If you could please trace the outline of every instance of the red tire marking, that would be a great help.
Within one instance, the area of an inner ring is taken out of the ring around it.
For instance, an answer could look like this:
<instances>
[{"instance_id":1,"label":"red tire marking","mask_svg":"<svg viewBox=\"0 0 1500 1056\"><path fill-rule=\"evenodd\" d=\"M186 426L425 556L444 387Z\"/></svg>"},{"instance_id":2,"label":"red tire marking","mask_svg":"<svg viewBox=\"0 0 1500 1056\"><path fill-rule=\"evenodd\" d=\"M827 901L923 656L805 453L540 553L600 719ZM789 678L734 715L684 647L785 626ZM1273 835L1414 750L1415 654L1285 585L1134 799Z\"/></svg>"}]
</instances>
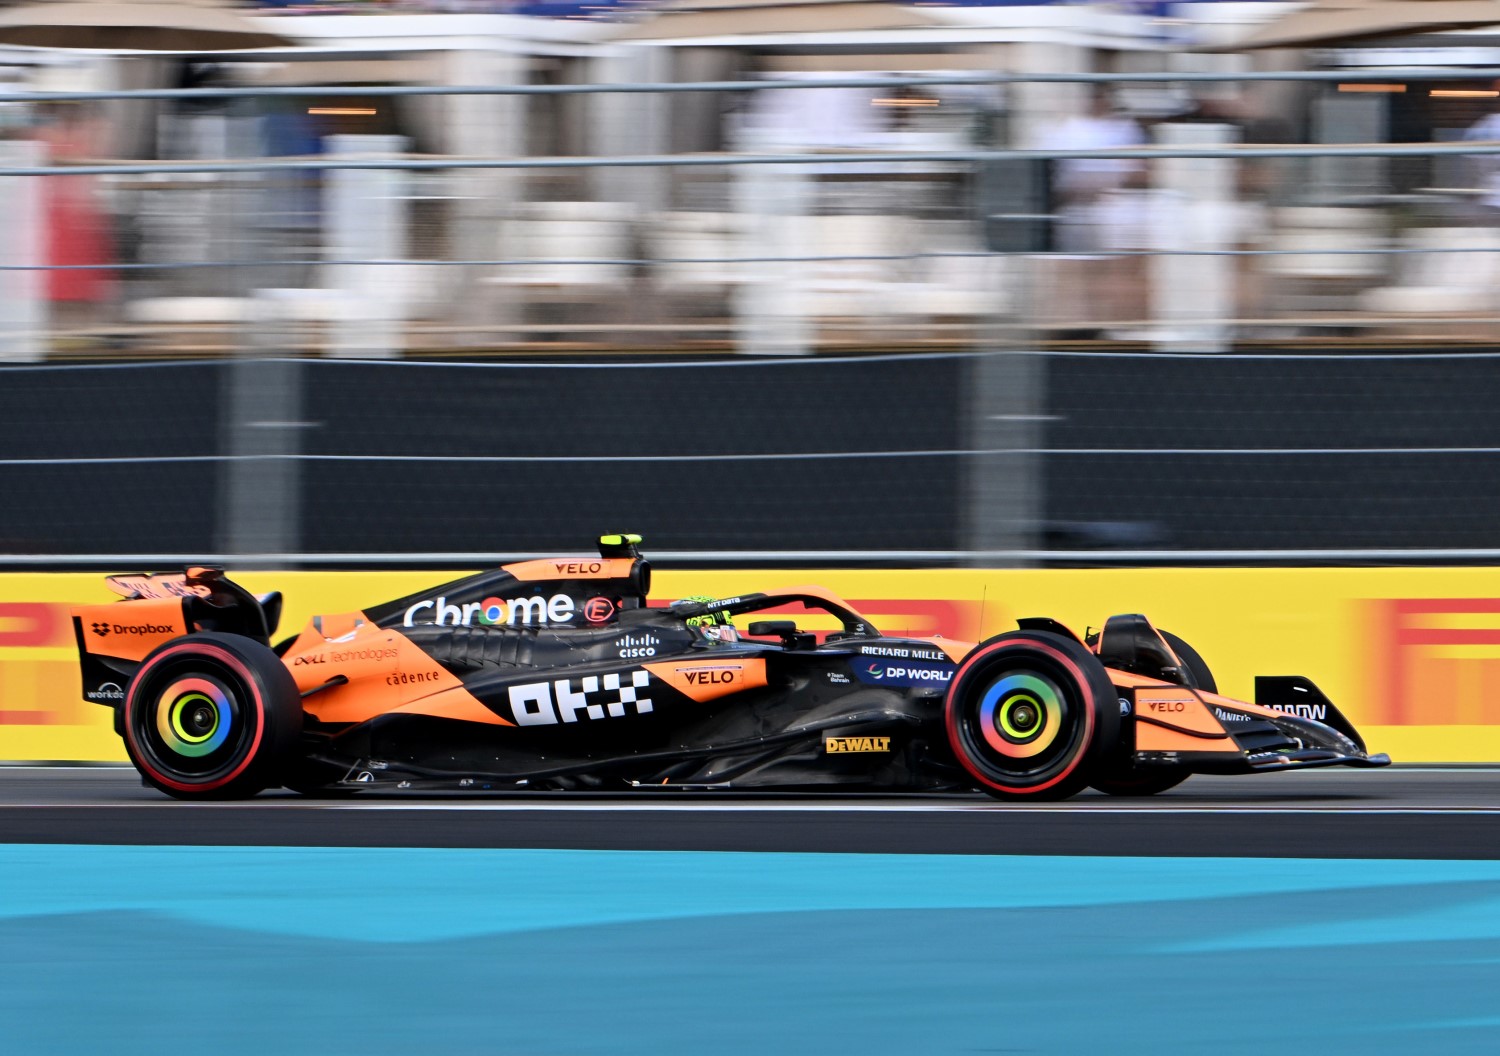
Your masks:
<instances>
[{"instance_id":1,"label":"red tire marking","mask_svg":"<svg viewBox=\"0 0 1500 1056\"><path fill-rule=\"evenodd\" d=\"M965 770L983 785L1006 793L1024 795L1042 792L1056 785L1076 770L1085 755L1092 736L1094 724L1094 698L1092 688L1083 672L1072 659L1049 644L1032 639L1014 639L975 653L959 668L952 681L946 708L945 720L951 748ZM988 779L971 765L959 736L956 702L953 698L953 688L959 687L966 673L976 662L1017 646L1042 651L1050 655L1071 672L1084 697L1084 735L1080 749L1070 765L1053 778L1039 785L1020 787L1000 784Z\"/></svg>"},{"instance_id":2,"label":"red tire marking","mask_svg":"<svg viewBox=\"0 0 1500 1056\"><path fill-rule=\"evenodd\" d=\"M253 762L265 730L266 710L258 687L248 668L236 657L219 646L198 641L169 647L157 656L149 667L145 666L138 670L127 689L125 731L134 756L144 762L147 756L135 739L133 725L133 709L136 687L142 678L176 653L187 651L199 654L206 652L217 654L219 659L241 676L244 683L249 689L258 712L254 739L242 763L226 776L209 783L182 783L163 776L148 763L144 763L154 779L179 791L194 792L208 792L223 787L241 775Z\"/></svg>"}]
</instances>

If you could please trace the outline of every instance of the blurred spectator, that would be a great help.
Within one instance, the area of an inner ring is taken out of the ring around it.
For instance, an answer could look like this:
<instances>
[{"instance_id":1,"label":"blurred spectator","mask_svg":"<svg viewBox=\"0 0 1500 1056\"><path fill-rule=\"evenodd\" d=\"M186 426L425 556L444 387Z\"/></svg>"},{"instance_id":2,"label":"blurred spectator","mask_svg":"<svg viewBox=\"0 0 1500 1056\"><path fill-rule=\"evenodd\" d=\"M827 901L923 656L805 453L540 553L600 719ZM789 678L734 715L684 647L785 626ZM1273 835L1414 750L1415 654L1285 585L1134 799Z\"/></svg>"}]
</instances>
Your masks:
<instances>
[{"instance_id":1,"label":"blurred spectator","mask_svg":"<svg viewBox=\"0 0 1500 1056\"><path fill-rule=\"evenodd\" d=\"M43 178L47 261L54 269L47 275L47 296L52 305L53 325L74 326L97 322L114 293L114 249L109 214L102 201L96 176L50 175ZM86 104L60 103L49 108L49 120L38 130L37 138L47 145L48 164L61 165L97 158L104 131L101 120Z\"/></svg>"},{"instance_id":2,"label":"blurred spectator","mask_svg":"<svg viewBox=\"0 0 1500 1056\"><path fill-rule=\"evenodd\" d=\"M1500 223L1500 154L1471 155L1471 167L1475 174L1475 185L1483 192L1480 201L1482 219L1488 223ZM1493 110L1476 122L1466 131L1464 138L1469 141L1482 142L1500 141L1500 99L1497 99Z\"/></svg>"},{"instance_id":3,"label":"blurred spectator","mask_svg":"<svg viewBox=\"0 0 1500 1056\"><path fill-rule=\"evenodd\" d=\"M1062 310L1082 324L1091 317L1093 322L1114 323L1138 320L1145 312L1144 258L1121 254L1150 248L1151 211L1144 161L1134 159L1084 158L1058 160L1053 186L1058 199L1057 248L1064 253L1081 255L1059 278L1068 300L1080 301ZM1046 150L1102 150L1138 147L1147 141L1143 130L1133 118L1116 110L1109 88L1096 85L1091 94L1089 112L1066 119L1042 139Z\"/></svg>"},{"instance_id":4,"label":"blurred spectator","mask_svg":"<svg viewBox=\"0 0 1500 1056\"><path fill-rule=\"evenodd\" d=\"M1138 160L1120 159L1063 159L1058 164L1055 184L1063 209L1060 248L1074 253L1107 248L1108 232L1099 208L1114 191L1143 185L1144 163ZM1145 143L1144 133L1135 120L1116 111L1108 88L1097 86L1092 92L1089 112L1066 119L1044 138L1042 148L1050 150L1104 150L1139 146Z\"/></svg>"},{"instance_id":5,"label":"blurred spectator","mask_svg":"<svg viewBox=\"0 0 1500 1056\"><path fill-rule=\"evenodd\" d=\"M1273 220L1271 209L1279 196L1286 163L1283 159L1249 157L1236 162L1235 197L1225 221L1232 229L1227 241L1236 250L1263 250L1271 247ZM1227 125L1235 130L1233 141L1245 144L1283 144L1292 142L1294 134L1290 121L1278 114L1262 112L1245 94L1213 94L1198 97L1192 112L1174 120ZM1235 314L1240 318L1263 319L1272 312L1266 257L1241 256L1236 261ZM1262 336L1262 329L1252 325L1244 332L1251 336Z\"/></svg>"}]
</instances>

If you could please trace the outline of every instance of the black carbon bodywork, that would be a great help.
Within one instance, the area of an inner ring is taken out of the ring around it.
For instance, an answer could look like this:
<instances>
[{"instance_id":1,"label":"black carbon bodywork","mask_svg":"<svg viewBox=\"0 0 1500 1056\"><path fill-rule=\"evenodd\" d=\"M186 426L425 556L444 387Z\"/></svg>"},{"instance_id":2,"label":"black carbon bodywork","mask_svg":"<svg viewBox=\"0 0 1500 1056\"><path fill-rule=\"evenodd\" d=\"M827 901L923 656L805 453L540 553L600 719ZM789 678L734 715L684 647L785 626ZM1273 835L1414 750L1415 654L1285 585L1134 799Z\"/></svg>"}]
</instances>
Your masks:
<instances>
[{"instance_id":1,"label":"black carbon bodywork","mask_svg":"<svg viewBox=\"0 0 1500 1056\"><path fill-rule=\"evenodd\" d=\"M688 626L685 616L668 610L630 607L605 626L402 626L401 633L460 680L468 692L514 726L464 725L461 735L451 720L393 712L342 730L314 728L317 760L346 768L347 779L359 783L397 781L410 787L552 788L828 786L927 789L963 787L961 772L947 757L941 720L944 691L956 664L930 643L868 634L815 644L792 634L778 640L723 641L714 636L723 625ZM692 698L645 669L675 660L708 664L764 663L765 683L704 701ZM547 682L557 721L525 723L511 691ZM649 672L634 701L611 700L607 679L627 684ZM591 702L563 716L557 700L559 681ZM489 582L448 587L457 598L495 586ZM881 685L890 669L894 682L914 682L908 670L920 672L926 685ZM401 623L409 602L384 612L381 620ZM650 711L638 711L639 698L649 699Z\"/></svg>"}]
</instances>

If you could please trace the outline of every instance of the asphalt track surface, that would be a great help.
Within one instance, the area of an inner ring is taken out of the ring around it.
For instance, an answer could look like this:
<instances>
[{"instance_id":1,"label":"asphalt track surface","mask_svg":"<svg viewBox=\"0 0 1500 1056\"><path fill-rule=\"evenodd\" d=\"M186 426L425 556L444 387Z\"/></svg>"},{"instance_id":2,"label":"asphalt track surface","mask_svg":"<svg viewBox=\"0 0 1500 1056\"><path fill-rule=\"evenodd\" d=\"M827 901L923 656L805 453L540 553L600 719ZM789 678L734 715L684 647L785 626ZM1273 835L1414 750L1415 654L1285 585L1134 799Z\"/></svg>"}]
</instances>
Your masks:
<instances>
[{"instance_id":1,"label":"asphalt track surface","mask_svg":"<svg viewBox=\"0 0 1500 1056\"><path fill-rule=\"evenodd\" d=\"M367 793L340 799L311 799L280 791L235 803L181 803L143 786L130 768L15 768L0 768L0 844L39 844L570 849L585 850L798 852L1287 858L1500 860L1500 768L1395 767L1383 770L1320 770L1239 778L1198 776L1171 792L1146 799L1118 799L1089 792L1062 803L1002 804L980 796L786 796L651 792L616 795L575 794L448 796Z\"/></svg>"}]
</instances>

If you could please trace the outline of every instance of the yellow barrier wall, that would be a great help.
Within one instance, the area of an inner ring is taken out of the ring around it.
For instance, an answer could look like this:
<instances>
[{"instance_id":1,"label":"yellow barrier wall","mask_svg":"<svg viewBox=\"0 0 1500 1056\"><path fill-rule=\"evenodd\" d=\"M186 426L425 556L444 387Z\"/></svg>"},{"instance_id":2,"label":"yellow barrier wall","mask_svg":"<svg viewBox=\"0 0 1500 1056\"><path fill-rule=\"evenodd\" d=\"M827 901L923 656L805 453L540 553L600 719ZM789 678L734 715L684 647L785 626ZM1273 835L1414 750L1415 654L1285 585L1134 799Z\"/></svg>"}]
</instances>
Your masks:
<instances>
[{"instance_id":1,"label":"yellow barrier wall","mask_svg":"<svg viewBox=\"0 0 1500 1056\"><path fill-rule=\"evenodd\" d=\"M654 593L661 600L694 595L726 596L813 581L845 596L884 632L977 639L1012 628L1017 616L1050 615L1081 631L1115 613L1140 612L1194 644L1214 670L1221 692L1248 699L1255 674L1303 674L1311 677L1363 732L1372 751L1388 751L1397 761L1500 761L1500 569L1145 569L984 571L657 571ZM110 710L81 700L69 605L112 601L99 574L0 574L0 760L124 760L123 748L110 727ZM313 614L342 612L413 593L459 573L237 572L233 577L254 592L281 590L287 599L281 632L292 634ZM808 629L832 629L805 617Z\"/></svg>"}]
</instances>

